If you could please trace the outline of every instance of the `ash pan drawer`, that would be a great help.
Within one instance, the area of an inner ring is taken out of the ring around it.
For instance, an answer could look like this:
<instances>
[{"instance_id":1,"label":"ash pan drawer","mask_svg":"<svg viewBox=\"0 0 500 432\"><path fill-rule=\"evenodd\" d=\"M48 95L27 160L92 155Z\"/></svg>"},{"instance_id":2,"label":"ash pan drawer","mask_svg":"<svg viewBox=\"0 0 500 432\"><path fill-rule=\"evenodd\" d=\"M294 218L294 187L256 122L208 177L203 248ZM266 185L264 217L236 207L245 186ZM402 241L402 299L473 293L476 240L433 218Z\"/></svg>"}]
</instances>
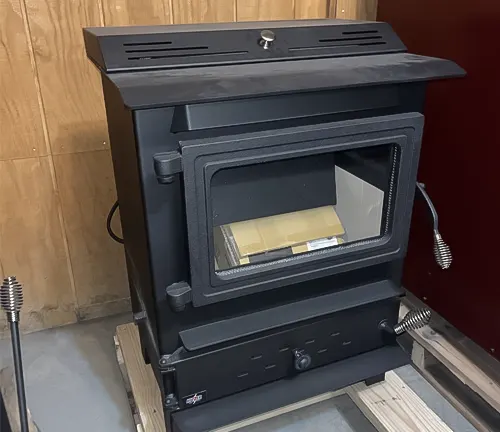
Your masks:
<instances>
[{"instance_id":1,"label":"ash pan drawer","mask_svg":"<svg viewBox=\"0 0 500 432\"><path fill-rule=\"evenodd\" d=\"M232 345L228 347L216 349L197 355L193 352L191 357L174 364L176 371L178 400L185 406L190 395L204 393L202 402L216 399L225 395L237 392L272 381L293 376L324 365L352 356L379 348L391 342L379 329L378 324L386 318L391 324L397 321L399 303L394 298L343 310L292 328L277 330L272 333Z\"/></svg>"}]
</instances>

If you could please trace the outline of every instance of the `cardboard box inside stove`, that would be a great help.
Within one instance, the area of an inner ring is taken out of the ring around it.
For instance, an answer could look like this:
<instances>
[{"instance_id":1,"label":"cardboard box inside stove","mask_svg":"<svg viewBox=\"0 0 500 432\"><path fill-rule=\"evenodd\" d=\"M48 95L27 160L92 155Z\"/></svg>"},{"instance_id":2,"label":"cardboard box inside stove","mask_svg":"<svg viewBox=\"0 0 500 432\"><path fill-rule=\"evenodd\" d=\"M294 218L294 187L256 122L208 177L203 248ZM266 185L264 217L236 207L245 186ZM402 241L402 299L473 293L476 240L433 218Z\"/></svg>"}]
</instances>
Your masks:
<instances>
[{"instance_id":1,"label":"cardboard box inside stove","mask_svg":"<svg viewBox=\"0 0 500 432\"><path fill-rule=\"evenodd\" d=\"M343 242L344 228L333 206L322 207L229 224L214 228L214 239L217 263L221 270L241 265L258 263L287 257L296 254L332 246Z\"/></svg>"}]
</instances>

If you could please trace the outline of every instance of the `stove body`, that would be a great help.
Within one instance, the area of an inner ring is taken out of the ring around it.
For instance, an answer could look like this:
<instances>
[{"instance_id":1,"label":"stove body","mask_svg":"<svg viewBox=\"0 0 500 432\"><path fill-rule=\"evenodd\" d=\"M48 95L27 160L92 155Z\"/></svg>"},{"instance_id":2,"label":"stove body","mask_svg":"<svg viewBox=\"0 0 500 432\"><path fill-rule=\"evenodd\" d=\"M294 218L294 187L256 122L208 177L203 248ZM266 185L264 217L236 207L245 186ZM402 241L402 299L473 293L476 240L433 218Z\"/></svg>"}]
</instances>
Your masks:
<instances>
[{"instance_id":1,"label":"stove body","mask_svg":"<svg viewBox=\"0 0 500 432\"><path fill-rule=\"evenodd\" d=\"M145 358L151 363L164 397L166 419L176 431L206 431L323 392L379 376L407 361L393 337L378 328L383 320L394 326L398 319L402 266L406 251L424 119L422 114L426 81L463 75L463 71L451 61L411 55L387 24L320 20L308 21L90 29L84 31L88 56L101 70L131 294ZM224 255L228 242L270 226L270 238L283 231L287 244L236 257L236 264ZM323 233L302 241L299 234L316 229ZM220 236L231 228L231 235L220 248Z\"/></svg>"}]
</instances>

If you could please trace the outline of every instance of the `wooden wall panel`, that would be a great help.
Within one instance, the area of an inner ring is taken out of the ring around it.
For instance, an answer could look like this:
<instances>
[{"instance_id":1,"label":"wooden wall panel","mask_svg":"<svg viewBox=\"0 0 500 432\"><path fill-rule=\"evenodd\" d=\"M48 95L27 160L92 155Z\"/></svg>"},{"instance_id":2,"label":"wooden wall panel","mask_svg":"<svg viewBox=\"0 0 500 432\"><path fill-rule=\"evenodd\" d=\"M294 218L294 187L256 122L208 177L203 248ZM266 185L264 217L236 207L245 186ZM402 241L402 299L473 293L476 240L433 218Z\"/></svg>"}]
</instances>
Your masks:
<instances>
[{"instance_id":1,"label":"wooden wall panel","mask_svg":"<svg viewBox=\"0 0 500 432\"><path fill-rule=\"evenodd\" d=\"M337 12L337 1L339 0L331 0L329 1L328 12L328 18L336 18Z\"/></svg>"},{"instance_id":2,"label":"wooden wall panel","mask_svg":"<svg viewBox=\"0 0 500 432\"><path fill-rule=\"evenodd\" d=\"M60 325L76 321L75 308L75 298L71 282L67 252L62 230L58 198L54 187L50 157L9 160L0 162L0 260L5 275L16 275L24 286L25 304L21 321L22 328L32 330Z\"/></svg>"},{"instance_id":3,"label":"wooden wall panel","mask_svg":"<svg viewBox=\"0 0 500 432\"><path fill-rule=\"evenodd\" d=\"M35 78L29 51L29 39L26 33L21 6L18 0L0 0L0 125L1 129L0 152L0 160L36 156L48 154L43 132Z\"/></svg>"},{"instance_id":4,"label":"wooden wall panel","mask_svg":"<svg viewBox=\"0 0 500 432\"><path fill-rule=\"evenodd\" d=\"M377 8L378 0L337 0L337 11L336 18L341 19L366 20L376 20Z\"/></svg>"},{"instance_id":5,"label":"wooden wall panel","mask_svg":"<svg viewBox=\"0 0 500 432\"><path fill-rule=\"evenodd\" d=\"M82 26L98 26L103 24L98 0L39 0L26 2L28 18L40 83L52 152L63 153L99 149L108 145L107 133L99 74L96 69L85 56L82 33Z\"/></svg>"},{"instance_id":6,"label":"wooden wall panel","mask_svg":"<svg viewBox=\"0 0 500 432\"><path fill-rule=\"evenodd\" d=\"M105 220L109 209L116 197L111 165L99 73L85 56L81 27L105 25L136 25L230 21L322 18L328 15L349 18L373 18L377 0L306 0L0 0L0 229L0 275L16 274L26 286L26 304L23 315L23 329L32 330L122 311L129 308L128 292L122 247L106 236ZM0 315L0 334L6 323Z\"/></svg>"},{"instance_id":7,"label":"wooden wall panel","mask_svg":"<svg viewBox=\"0 0 500 432\"><path fill-rule=\"evenodd\" d=\"M174 24L195 23L228 22L235 20L235 0L172 0Z\"/></svg>"},{"instance_id":8,"label":"wooden wall panel","mask_svg":"<svg viewBox=\"0 0 500 432\"><path fill-rule=\"evenodd\" d=\"M237 0L237 21L253 21L276 20L281 20L294 19L295 12L294 11L294 0Z\"/></svg>"},{"instance_id":9,"label":"wooden wall panel","mask_svg":"<svg viewBox=\"0 0 500 432\"><path fill-rule=\"evenodd\" d=\"M328 0L295 0L295 19L312 19L327 18L328 16L329 3Z\"/></svg>"},{"instance_id":10,"label":"wooden wall panel","mask_svg":"<svg viewBox=\"0 0 500 432\"><path fill-rule=\"evenodd\" d=\"M170 0L103 0L104 20L106 26L142 25L152 25L171 24L173 21Z\"/></svg>"},{"instance_id":11,"label":"wooden wall panel","mask_svg":"<svg viewBox=\"0 0 500 432\"><path fill-rule=\"evenodd\" d=\"M105 150L61 155L55 155L54 160L62 205L71 261L74 275L77 302L81 315L86 315L85 308L112 302L120 302L129 295L124 259L123 246L113 241L108 235L106 229L106 218L109 210L116 198L110 151Z\"/></svg>"}]
</instances>

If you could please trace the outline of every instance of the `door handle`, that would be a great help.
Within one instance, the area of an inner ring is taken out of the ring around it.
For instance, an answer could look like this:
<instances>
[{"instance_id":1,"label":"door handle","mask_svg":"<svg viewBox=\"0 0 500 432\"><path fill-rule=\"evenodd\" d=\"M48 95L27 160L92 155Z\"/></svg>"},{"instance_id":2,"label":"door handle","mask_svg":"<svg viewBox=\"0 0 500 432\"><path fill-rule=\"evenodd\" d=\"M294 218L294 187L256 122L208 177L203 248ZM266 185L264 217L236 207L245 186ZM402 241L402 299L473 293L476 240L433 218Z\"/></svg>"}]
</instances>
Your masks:
<instances>
[{"instance_id":1,"label":"door handle","mask_svg":"<svg viewBox=\"0 0 500 432\"><path fill-rule=\"evenodd\" d=\"M431 214L433 221L434 243L433 251L436 262L442 269L448 269L451 265L453 259L452 256L451 251L447 243L443 240L438 228L438 215L435 206L434 206L430 197L425 189L425 184L417 182L416 185L418 190L420 194L424 199Z\"/></svg>"}]
</instances>

